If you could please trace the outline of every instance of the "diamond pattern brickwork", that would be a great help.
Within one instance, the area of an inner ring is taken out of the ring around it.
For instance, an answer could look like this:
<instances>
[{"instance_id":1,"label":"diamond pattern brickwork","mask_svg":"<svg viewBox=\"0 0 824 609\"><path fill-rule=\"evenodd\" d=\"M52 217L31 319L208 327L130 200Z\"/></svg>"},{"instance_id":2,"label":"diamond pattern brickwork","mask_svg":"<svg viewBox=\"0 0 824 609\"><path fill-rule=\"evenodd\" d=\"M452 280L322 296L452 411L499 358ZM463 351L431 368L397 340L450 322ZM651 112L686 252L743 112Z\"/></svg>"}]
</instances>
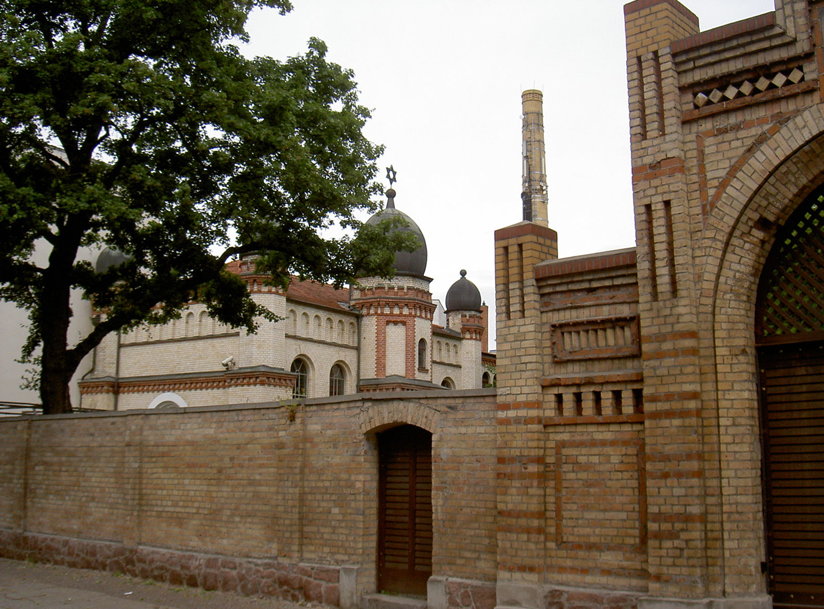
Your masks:
<instances>
[{"instance_id":1,"label":"diamond pattern brickwork","mask_svg":"<svg viewBox=\"0 0 824 609\"><path fill-rule=\"evenodd\" d=\"M693 106L697 109L736 99L755 96L772 89L778 89L786 86L803 82L805 78L804 73L800 67L792 67L767 74L727 84L697 92L693 98Z\"/></svg>"}]
</instances>

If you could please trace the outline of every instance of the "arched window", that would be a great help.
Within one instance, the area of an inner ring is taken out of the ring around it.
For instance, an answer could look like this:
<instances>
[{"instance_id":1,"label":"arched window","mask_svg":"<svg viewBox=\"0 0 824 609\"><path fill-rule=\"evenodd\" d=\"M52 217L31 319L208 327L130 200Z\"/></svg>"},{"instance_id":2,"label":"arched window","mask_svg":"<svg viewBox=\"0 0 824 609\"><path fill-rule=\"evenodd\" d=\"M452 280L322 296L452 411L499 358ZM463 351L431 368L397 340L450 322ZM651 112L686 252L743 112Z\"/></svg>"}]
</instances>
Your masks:
<instances>
[{"instance_id":1,"label":"arched window","mask_svg":"<svg viewBox=\"0 0 824 609\"><path fill-rule=\"evenodd\" d=\"M427 342L425 339L421 338L418 343L418 370L427 370Z\"/></svg>"},{"instance_id":2,"label":"arched window","mask_svg":"<svg viewBox=\"0 0 824 609\"><path fill-rule=\"evenodd\" d=\"M491 378L490 373L487 371L483 373L482 378L482 387L490 387L491 385Z\"/></svg>"},{"instance_id":3,"label":"arched window","mask_svg":"<svg viewBox=\"0 0 824 609\"><path fill-rule=\"evenodd\" d=\"M184 322L183 335L189 337L187 336L192 336L194 332L193 328L194 324L194 312L189 312L185 315Z\"/></svg>"},{"instance_id":4,"label":"arched window","mask_svg":"<svg viewBox=\"0 0 824 609\"><path fill-rule=\"evenodd\" d=\"M329 395L334 396L343 395L345 391L345 370L341 364L334 364L330 370L329 391Z\"/></svg>"},{"instance_id":5,"label":"arched window","mask_svg":"<svg viewBox=\"0 0 824 609\"><path fill-rule=\"evenodd\" d=\"M155 397L148 406L149 409L161 409L182 408L187 407L187 402L177 394L170 392L166 392Z\"/></svg>"},{"instance_id":6,"label":"arched window","mask_svg":"<svg viewBox=\"0 0 824 609\"><path fill-rule=\"evenodd\" d=\"M208 312L204 310L199 313L198 318L198 335L208 335L212 334L212 326L211 319L208 314Z\"/></svg>"},{"instance_id":7,"label":"arched window","mask_svg":"<svg viewBox=\"0 0 824 609\"><path fill-rule=\"evenodd\" d=\"M446 388L447 389L455 389L455 384L453 380L449 377L445 377L441 383L441 386Z\"/></svg>"},{"instance_id":8,"label":"arched window","mask_svg":"<svg viewBox=\"0 0 824 609\"><path fill-rule=\"evenodd\" d=\"M293 391L292 398L304 398L308 397L308 379L309 367L306 361L301 358L296 358L291 365L290 371L296 375L295 385Z\"/></svg>"}]
</instances>

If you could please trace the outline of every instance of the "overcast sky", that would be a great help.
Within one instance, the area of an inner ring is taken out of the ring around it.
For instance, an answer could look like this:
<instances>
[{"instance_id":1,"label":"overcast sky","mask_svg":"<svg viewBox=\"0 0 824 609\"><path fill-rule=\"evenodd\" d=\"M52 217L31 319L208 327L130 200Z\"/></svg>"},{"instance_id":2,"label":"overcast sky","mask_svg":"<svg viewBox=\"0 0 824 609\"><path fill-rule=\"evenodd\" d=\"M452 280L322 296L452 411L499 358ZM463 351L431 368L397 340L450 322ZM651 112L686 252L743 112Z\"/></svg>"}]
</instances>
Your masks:
<instances>
[{"instance_id":1,"label":"overcast sky","mask_svg":"<svg viewBox=\"0 0 824 609\"><path fill-rule=\"evenodd\" d=\"M396 206L411 216L423 230L429 250L427 275L433 278L432 294L441 300L464 267L487 303L494 308L494 230L521 221L521 91L532 88L543 90L549 200L549 226L558 231L560 257L631 247L635 243L632 209L622 0L561 1L546 0L293 0L295 10L283 17L272 11L256 12L249 25L249 53L282 58L304 52L308 38L315 36L327 42L329 59L354 71L362 103L374 112L365 132L371 140L387 147L380 168L393 164L397 171ZM682 0L700 19L702 30L773 10L773 0Z\"/></svg>"}]
</instances>

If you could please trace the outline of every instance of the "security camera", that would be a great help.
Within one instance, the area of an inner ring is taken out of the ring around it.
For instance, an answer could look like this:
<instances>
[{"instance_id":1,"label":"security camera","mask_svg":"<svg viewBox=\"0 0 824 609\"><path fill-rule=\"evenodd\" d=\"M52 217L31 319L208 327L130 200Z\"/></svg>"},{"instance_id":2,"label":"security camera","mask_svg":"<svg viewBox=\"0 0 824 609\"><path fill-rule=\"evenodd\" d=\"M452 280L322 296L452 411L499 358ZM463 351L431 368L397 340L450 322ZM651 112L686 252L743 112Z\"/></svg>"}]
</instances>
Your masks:
<instances>
[{"instance_id":1,"label":"security camera","mask_svg":"<svg viewBox=\"0 0 824 609\"><path fill-rule=\"evenodd\" d=\"M221 361L221 364L225 370L231 370L235 369L236 365L235 360L233 356L230 356Z\"/></svg>"}]
</instances>

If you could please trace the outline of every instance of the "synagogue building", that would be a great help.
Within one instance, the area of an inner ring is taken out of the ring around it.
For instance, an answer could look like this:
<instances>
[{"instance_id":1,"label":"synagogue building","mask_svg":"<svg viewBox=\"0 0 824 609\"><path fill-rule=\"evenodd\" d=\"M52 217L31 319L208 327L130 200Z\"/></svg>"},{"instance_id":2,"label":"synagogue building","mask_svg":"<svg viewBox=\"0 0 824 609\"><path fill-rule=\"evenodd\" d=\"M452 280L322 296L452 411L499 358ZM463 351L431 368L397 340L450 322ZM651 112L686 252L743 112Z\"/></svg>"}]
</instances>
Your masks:
<instances>
[{"instance_id":1,"label":"synagogue building","mask_svg":"<svg viewBox=\"0 0 824 609\"><path fill-rule=\"evenodd\" d=\"M824 607L824 41L824 1L775 0L775 11L703 32L685 0L636 0L624 5L636 247L559 259L551 212L566 201L547 201L541 92L523 92L523 192L510 203L524 212L522 221L495 231L497 359L494 379L486 377L482 302L463 276L446 297L445 321L441 324L418 256L400 262L393 282L368 278L346 293L299 282L282 294L263 285L249 259L232 263L258 298L282 318L253 339L212 324L196 304L175 324L114 337L99 349L93 370L81 384L84 403L108 412L0 420L0 555L123 572L173 583L320 602L348 609L752 609Z\"/></svg>"},{"instance_id":2,"label":"synagogue building","mask_svg":"<svg viewBox=\"0 0 824 609\"><path fill-rule=\"evenodd\" d=\"M204 305L192 302L179 319L160 326L141 326L129 332L109 335L93 353L93 367L80 382L81 408L91 410L228 405L348 395L363 392L479 388L493 386L495 373L494 356L488 352L488 308L481 300L480 292L463 271L447 292L444 309L428 290L432 279L426 276L427 252L425 236L413 219L395 207L395 188L388 189L386 207L368 220L368 224L395 217L405 224L400 230L413 232L419 246L412 252L398 251L395 257L395 276L391 279L363 277L355 287L345 288L294 278L286 290L272 287L256 269L254 255L230 262L227 269L243 278L254 299L281 319L273 323L262 319L255 334L224 326L209 316ZM122 254L105 249L96 260L98 273L122 261Z\"/></svg>"}]
</instances>

